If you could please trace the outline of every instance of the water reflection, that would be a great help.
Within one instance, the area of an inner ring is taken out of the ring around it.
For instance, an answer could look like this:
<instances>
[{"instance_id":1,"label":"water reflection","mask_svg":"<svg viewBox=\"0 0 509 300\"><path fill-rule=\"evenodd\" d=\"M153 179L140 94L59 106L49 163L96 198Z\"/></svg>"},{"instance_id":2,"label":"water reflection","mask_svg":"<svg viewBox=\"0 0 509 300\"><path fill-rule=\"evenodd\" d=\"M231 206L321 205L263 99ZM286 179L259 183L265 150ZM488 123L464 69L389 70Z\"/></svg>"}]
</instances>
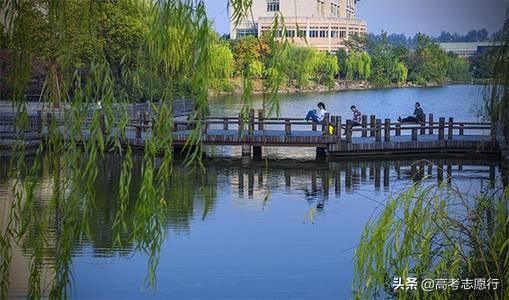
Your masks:
<instances>
[{"instance_id":1,"label":"water reflection","mask_svg":"<svg viewBox=\"0 0 509 300\"><path fill-rule=\"evenodd\" d=\"M154 295L199 298L205 295L189 287L196 276L208 276L202 290L217 296L225 295L217 286L232 288L226 295L237 297L244 295L274 296L260 292L262 286L271 284L270 279L284 285L303 285L308 272L334 280L321 282L321 291L315 292L314 297L348 296L350 289L352 251L345 253L340 251L355 246L370 213L392 193L396 193L415 182L426 184L445 183L457 184L465 192L475 194L483 187L498 185L500 180L507 183L507 171L500 169L496 159L437 158L428 160L402 159L352 160L329 162L264 161L245 165L240 160L230 159L206 161L204 172L193 172L185 166L176 164L168 189L164 217L165 240L160 251L162 261L157 273L160 284ZM119 205L117 197L122 161L118 156L110 155L99 162L99 173L95 184L96 192L95 206L89 219L90 236L81 236L73 245L74 280L77 296L89 297L97 294L146 298L147 294L138 291L144 277L139 275L147 272L145 264L134 264L139 260L146 260L147 254L135 252L136 246L132 238L134 222L127 222L127 228L122 234L122 246L114 246L113 224ZM14 253L11 276L11 295L23 296L27 292L29 263L36 247L28 240L13 248ZM5 228L11 203L9 195L14 183L4 162L0 166L0 224ZM47 287L52 277L50 267L56 260L52 247L60 236L52 220L48 225L44 255L46 270L42 285ZM31 217L36 215L35 211L43 212L47 209L51 193L50 172L41 173ZM137 195L140 186L143 157L135 155L131 195ZM135 285L124 290L112 288L115 284L115 276L103 275L100 271L105 269ZM134 220L136 197L132 196L126 211L126 220ZM255 268L259 264L278 265L281 269L270 274ZM318 208L317 221L307 221L308 210ZM276 246L288 249L284 254L295 258L290 262L285 262ZM266 251L254 252L248 257L243 256L247 248L258 249L262 244ZM313 267L300 259L313 254ZM245 274L233 280L241 267L245 268ZM325 258L314 256L321 252L332 252ZM32 229L28 237L42 233ZM334 230L334 228L349 228L348 232ZM233 288L236 283L244 289L238 290ZM296 287L294 293L306 293ZM301 238L311 242L302 244ZM293 296L284 293L279 296Z\"/></svg>"},{"instance_id":2,"label":"water reflection","mask_svg":"<svg viewBox=\"0 0 509 300\"><path fill-rule=\"evenodd\" d=\"M340 197L342 193L354 193L358 191L389 192L394 191L392 185L399 187L419 182L427 183L436 182L437 184L468 181L476 182L486 187L495 185L497 178L497 174L503 175L498 168L498 161L494 158L486 160L477 159L449 158L422 159L414 160L404 158L396 160L376 160L342 161L325 163L272 161L267 169L263 162L242 166L239 162L236 167L231 164L227 167L218 163L211 164L208 168L219 170L223 168L228 168L228 176L232 179L232 184L238 187L239 198L253 198L255 192L262 188L269 189L282 189L302 192L306 199L311 200L328 199L332 193L336 197Z\"/></svg>"}]
</instances>

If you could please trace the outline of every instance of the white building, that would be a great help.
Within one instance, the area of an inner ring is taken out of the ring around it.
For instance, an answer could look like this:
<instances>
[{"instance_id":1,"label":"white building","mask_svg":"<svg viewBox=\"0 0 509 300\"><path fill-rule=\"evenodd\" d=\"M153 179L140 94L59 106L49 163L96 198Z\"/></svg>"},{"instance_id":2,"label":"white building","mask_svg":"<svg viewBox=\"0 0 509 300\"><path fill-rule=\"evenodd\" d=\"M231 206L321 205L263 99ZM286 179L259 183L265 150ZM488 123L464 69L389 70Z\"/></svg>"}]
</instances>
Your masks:
<instances>
[{"instance_id":1,"label":"white building","mask_svg":"<svg viewBox=\"0 0 509 300\"><path fill-rule=\"evenodd\" d=\"M253 0L252 8L247 17L243 19L236 28L232 21L230 23L230 38L235 39L248 35L253 35L260 36L266 31L270 30L275 16L280 14L284 17L286 29L285 35L295 43L310 46L323 51L335 51L344 46L343 42L354 34L362 34L366 33L366 22L356 18L356 2L359 0Z\"/></svg>"},{"instance_id":2,"label":"white building","mask_svg":"<svg viewBox=\"0 0 509 300\"><path fill-rule=\"evenodd\" d=\"M492 47L501 46L501 43L487 42L451 42L449 43L440 43L439 46L446 52L452 52L460 56L464 57L468 57L473 55L478 52L482 52Z\"/></svg>"}]
</instances>

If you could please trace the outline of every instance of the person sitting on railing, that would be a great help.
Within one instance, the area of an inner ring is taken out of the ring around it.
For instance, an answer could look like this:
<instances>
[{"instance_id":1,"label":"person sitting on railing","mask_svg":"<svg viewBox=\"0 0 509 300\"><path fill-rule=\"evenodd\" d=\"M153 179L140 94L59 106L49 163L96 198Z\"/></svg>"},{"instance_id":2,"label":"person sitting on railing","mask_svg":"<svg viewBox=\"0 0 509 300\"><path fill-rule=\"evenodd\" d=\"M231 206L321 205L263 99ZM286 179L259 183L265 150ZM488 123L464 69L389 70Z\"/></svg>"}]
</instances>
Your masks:
<instances>
[{"instance_id":1,"label":"person sitting on railing","mask_svg":"<svg viewBox=\"0 0 509 300\"><path fill-rule=\"evenodd\" d=\"M425 122L425 116L422 108L419 102L416 102L415 105L415 109L413 115L402 119L401 116L397 120L401 123L421 123Z\"/></svg>"},{"instance_id":2,"label":"person sitting on railing","mask_svg":"<svg viewBox=\"0 0 509 300\"><path fill-rule=\"evenodd\" d=\"M352 122L352 126L361 126L362 120L362 113L359 109L358 110L354 104L353 106L352 104L351 109L353 113Z\"/></svg>"},{"instance_id":3,"label":"person sitting on railing","mask_svg":"<svg viewBox=\"0 0 509 300\"><path fill-rule=\"evenodd\" d=\"M320 102L317 105L318 109L312 110L308 112L305 118L306 121L313 120L311 121L316 122L318 123L323 121L325 117L325 114L328 113L325 107L324 103Z\"/></svg>"}]
</instances>

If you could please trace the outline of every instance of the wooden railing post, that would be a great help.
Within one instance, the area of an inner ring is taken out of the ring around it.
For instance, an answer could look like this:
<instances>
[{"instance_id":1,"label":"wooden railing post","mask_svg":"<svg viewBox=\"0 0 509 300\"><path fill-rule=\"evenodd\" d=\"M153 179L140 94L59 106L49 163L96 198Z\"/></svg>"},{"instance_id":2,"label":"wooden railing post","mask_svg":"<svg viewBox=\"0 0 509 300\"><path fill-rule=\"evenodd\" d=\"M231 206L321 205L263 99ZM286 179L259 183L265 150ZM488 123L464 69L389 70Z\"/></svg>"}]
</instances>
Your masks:
<instances>
[{"instance_id":1,"label":"wooden railing post","mask_svg":"<svg viewBox=\"0 0 509 300\"><path fill-rule=\"evenodd\" d=\"M434 128L433 130L434 123L433 118L433 114L431 114L433 113L429 114L429 124L428 122L429 129L429 133L430 135L434 134Z\"/></svg>"},{"instance_id":2,"label":"wooden railing post","mask_svg":"<svg viewBox=\"0 0 509 300\"><path fill-rule=\"evenodd\" d=\"M52 121L52 117L53 115L49 112L47 112L46 115L46 126L48 130L49 131ZM14 128L14 126L12 130L16 129ZM13 124L12 124L13 126L15 125ZM13 121L14 123L14 120Z\"/></svg>"},{"instance_id":3,"label":"wooden railing post","mask_svg":"<svg viewBox=\"0 0 509 300\"><path fill-rule=\"evenodd\" d=\"M425 127L426 125L426 119L424 116L424 121L420 123L421 128L420 129L420 133L421 135L425 135L426 133Z\"/></svg>"},{"instance_id":4,"label":"wooden railing post","mask_svg":"<svg viewBox=\"0 0 509 300\"><path fill-rule=\"evenodd\" d=\"M265 110L262 109L258 110L258 122L259 120L258 126L258 130L263 131L264 129L264 111Z\"/></svg>"},{"instance_id":5,"label":"wooden railing post","mask_svg":"<svg viewBox=\"0 0 509 300\"><path fill-rule=\"evenodd\" d=\"M362 115L362 137L367 137L367 115Z\"/></svg>"},{"instance_id":6,"label":"wooden railing post","mask_svg":"<svg viewBox=\"0 0 509 300\"><path fill-rule=\"evenodd\" d=\"M336 115L335 117L334 115L330 117L330 123L332 127L332 134L329 130L329 134L335 136L336 136Z\"/></svg>"},{"instance_id":7,"label":"wooden railing post","mask_svg":"<svg viewBox=\"0 0 509 300\"><path fill-rule=\"evenodd\" d=\"M317 123L316 122L312 122L312 131L317 131Z\"/></svg>"},{"instance_id":8,"label":"wooden railing post","mask_svg":"<svg viewBox=\"0 0 509 300\"><path fill-rule=\"evenodd\" d=\"M464 135L464 124L462 123L460 123L459 134L460 135Z\"/></svg>"},{"instance_id":9,"label":"wooden railing post","mask_svg":"<svg viewBox=\"0 0 509 300\"><path fill-rule=\"evenodd\" d=\"M42 111L38 110L40 111L37 111L37 124L36 122L37 131L39 134L42 133Z\"/></svg>"},{"instance_id":10,"label":"wooden railing post","mask_svg":"<svg viewBox=\"0 0 509 300\"><path fill-rule=\"evenodd\" d=\"M347 120L346 123L346 141L347 143L351 143L352 141L352 122L351 120Z\"/></svg>"},{"instance_id":11,"label":"wooden railing post","mask_svg":"<svg viewBox=\"0 0 509 300\"><path fill-rule=\"evenodd\" d=\"M391 127L390 129L391 120L389 119L385 119L385 123L384 141L386 142L390 142L390 137Z\"/></svg>"},{"instance_id":12,"label":"wooden railing post","mask_svg":"<svg viewBox=\"0 0 509 300\"><path fill-rule=\"evenodd\" d=\"M285 134L286 136L290 136L291 134L291 124L289 119L285 119Z\"/></svg>"},{"instance_id":13,"label":"wooden railing post","mask_svg":"<svg viewBox=\"0 0 509 300\"><path fill-rule=\"evenodd\" d=\"M381 119L376 119L375 125L376 127L375 126L376 133L375 138L376 142L381 142Z\"/></svg>"},{"instance_id":14,"label":"wooden railing post","mask_svg":"<svg viewBox=\"0 0 509 300\"><path fill-rule=\"evenodd\" d=\"M228 120L229 122L228 118L223 118L223 130L229 130L229 125Z\"/></svg>"},{"instance_id":15,"label":"wooden railing post","mask_svg":"<svg viewBox=\"0 0 509 300\"><path fill-rule=\"evenodd\" d=\"M412 141L417 141L417 128L412 128L411 133L412 137Z\"/></svg>"},{"instance_id":16,"label":"wooden railing post","mask_svg":"<svg viewBox=\"0 0 509 300\"><path fill-rule=\"evenodd\" d=\"M454 118L450 117L448 123L448 139L451 140L453 139L453 119Z\"/></svg>"},{"instance_id":17,"label":"wooden railing post","mask_svg":"<svg viewBox=\"0 0 509 300\"><path fill-rule=\"evenodd\" d=\"M337 137L340 138L341 138L342 130L342 118L341 116L337 116L336 121L336 132L335 132Z\"/></svg>"},{"instance_id":18,"label":"wooden railing post","mask_svg":"<svg viewBox=\"0 0 509 300\"><path fill-rule=\"evenodd\" d=\"M492 141L496 141L497 139L496 135L497 129L496 122L492 120L491 123L491 139Z\"/></svg>"},{"instance_id":19,"label":"wooden railing post","mask_svg":"<svg viewBox=\"0 0 509 300\"><path fill-rule=\"evenodd\" d=\"M103 112L101 112L99 118L99 126L102 134L104 135L106 133L105 116Z\"/></svg>"},{"instance_id":20,"label":"wooden railing post","mask_svg":"<svg viewBox=\"0 0 509 300\"><path fill-rule=\"evenodd\" d=\"M370 126L371 130L370 132L370 136L373 137L376 135L376 116L374 115L370 115Z\"/></svg>"},{"instance_id":21,"label":"wooden railing post","mask_svg":"<svg viewBox=\"0 0 509 300\"><path fill-rule=\"evenodd\" d=\"M330 115L327 113L326 113L322 122L322 134L323 136L327 136L329 135L329 131Z\"/></svg>"},{"instance_id":22,"label":"wooden railing post","mask_svg":"<svg viewBox=\"0 0 509 300\"><path fill-rule=\"evenodd\" d=\"M395 133L396 136L400 136L401 134L401 123L398 122L395 126L396 126Z\"/></svg>"},{"instance_id":23,"label":"wooden railing post","mask_svg":"<svg viewBox=\"0 0 509 300\"><path fill-rule=\"evenodd\" d=\"M444 140L445 126L445 118L441 117L439 119L438 139L440 140Z\"/></svg>"},{"instance_id":24,"label":"wooden railing post","mask_svg":"<svg viewBox=\"0 0 509 300\"><path fill-rule=\"evenodd\" d=\"M255 125L254 124L254 109L250 109L249 112L249 133L251 136L254 132Z\"/></svg>"},{"instance_id":25,"label":"wooden railing post","mask_svg":"<svg viewBox=\"0 0 509 300\"><path fill-rule=\"evenodd\" d=\"M242 114L239 114L238 121L238 132L240 136L243 132L244 128L244 122Z\"/></svg>"},{"instance_id":26,"label":"wooden railing post","mask_svg":"<svg viewBox=\"0 0 509 300\"><path fill-rule=\"evenodd\" d=\"M146 131L148 130L149 122L150 118L149 120L149 113L147 112L144 113L143 125L145 125L144 128L145 132Z\"/></svg>"},{"instance_id":27,"label":"wooden railing post","mask_svg":"<svg viewBox=\"0 0 509 300\"><path fill-rule=\"evenodd\" d=\"M136 126L135 130L136 130L135 134L135 138L137 139L141 139L142 131L141 124L138 124L138 126Z\"/></svg>"}]
</instances>

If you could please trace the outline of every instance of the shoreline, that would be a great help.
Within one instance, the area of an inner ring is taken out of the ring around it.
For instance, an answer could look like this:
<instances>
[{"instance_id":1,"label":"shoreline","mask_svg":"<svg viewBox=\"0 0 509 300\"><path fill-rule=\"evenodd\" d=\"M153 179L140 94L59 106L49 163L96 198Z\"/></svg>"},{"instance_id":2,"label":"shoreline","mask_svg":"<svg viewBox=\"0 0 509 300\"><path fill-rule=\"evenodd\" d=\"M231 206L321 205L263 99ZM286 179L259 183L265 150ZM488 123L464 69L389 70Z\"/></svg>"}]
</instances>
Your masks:
<instances>
[{"instance_id":1,"label":"shoreline","mask_svg":"<svg viewBox=\"0 0 509 300\"><path fill-rule=\"evenodd\" d=\"M347 91L361 91L365 90L388 89L413 88L429 88L442 87L452 85L473 85L484 84L473 80L474 81L453 82L451 81L440 84L431 83L424 85L420 85L409 82L402 84L394 84L381 86L372 84L367 81L352 81L340 80L336 82L336 86L331 89L325 86L318 84L301 89L296 87L286 86L280 88L277 94L286 94L290 95L295 94L318 93L325 93ZM243 91L241 86L235 84L233 92L219 92L212 90L209 91L209 96L213 97L230 96L241 96ZM253 80L253 88L252 95L259 96L264 94L264 92L261 88L261 80Z\"/></svg>"}]
</instances>

